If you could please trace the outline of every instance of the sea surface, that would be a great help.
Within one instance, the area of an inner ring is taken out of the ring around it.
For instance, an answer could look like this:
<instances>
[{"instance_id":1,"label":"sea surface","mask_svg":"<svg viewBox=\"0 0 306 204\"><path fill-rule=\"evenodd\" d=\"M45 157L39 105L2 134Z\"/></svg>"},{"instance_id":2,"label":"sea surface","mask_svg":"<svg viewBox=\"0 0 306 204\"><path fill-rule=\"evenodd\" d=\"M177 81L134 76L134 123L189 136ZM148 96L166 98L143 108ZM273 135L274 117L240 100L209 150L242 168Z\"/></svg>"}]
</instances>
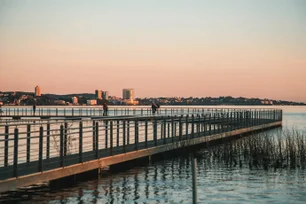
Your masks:
<instances>
[{"instance_id":1,"label":"sea surface","mask_svg":"<svg viewBox=\"0 0 306 204\"><path fill-rule=\"evenodd\" d=\"M50 189L48 185L41 185L33 186L10 192L4 194L0 194L0 203L115 203L192 203L192 185L191 162L191 155L187 154L183 156L162 159L123 171L105 173L99 178L89 180L76 183L67 187L54 188ZM199 158L197 161L197 187L198 203L302 203L306 203L306 170L301 168L293 169L288 168L275 170L251 169L246 165L233 167L229 167L220 162L212 161L207 163L207 159ZM283 127L276 131L297 131L306 136L306 106L269 106L268 108L279 108L283 110ZM239 108L239 106L218 106L214 108ZM197 150L197 154L205 153L206 149ZM253 106L247 107L243 106L240 108L257 108ZM270 130L268 133L274 134L276 130Z\"/></svg>"}]
</instances>

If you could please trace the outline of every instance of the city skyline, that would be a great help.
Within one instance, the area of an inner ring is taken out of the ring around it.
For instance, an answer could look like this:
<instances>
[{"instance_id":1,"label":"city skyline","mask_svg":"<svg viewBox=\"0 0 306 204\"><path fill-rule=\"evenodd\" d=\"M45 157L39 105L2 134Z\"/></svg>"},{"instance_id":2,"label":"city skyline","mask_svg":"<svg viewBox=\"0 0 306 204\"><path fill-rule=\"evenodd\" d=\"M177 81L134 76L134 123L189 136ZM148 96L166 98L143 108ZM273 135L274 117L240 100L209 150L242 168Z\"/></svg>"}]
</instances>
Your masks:
<instances>
[{"instance_id":1,"label":"city skyline","mask_svg":"<svg viewBox=\"0 0 306 204\"><path fill-rule=\"evenodd\" d=\"M264 98L302 102L306 102L306 68L306 2L302 0L294 0L248 1L236 0L229 2L225 0L213 1L168 1L164 2L150 1L92 1L84 3L83 1L30 1L21 2L17 1L4 1L0 3L0 91L31 91L37 84L43 89L42 94L47 93L67 94L76 92L81 93L91 93L98 87L102 87L112 95L121 96L123 87L133 87L137 92L136 97L184 97L223 96Z\"/></svg>"}]
</instances>

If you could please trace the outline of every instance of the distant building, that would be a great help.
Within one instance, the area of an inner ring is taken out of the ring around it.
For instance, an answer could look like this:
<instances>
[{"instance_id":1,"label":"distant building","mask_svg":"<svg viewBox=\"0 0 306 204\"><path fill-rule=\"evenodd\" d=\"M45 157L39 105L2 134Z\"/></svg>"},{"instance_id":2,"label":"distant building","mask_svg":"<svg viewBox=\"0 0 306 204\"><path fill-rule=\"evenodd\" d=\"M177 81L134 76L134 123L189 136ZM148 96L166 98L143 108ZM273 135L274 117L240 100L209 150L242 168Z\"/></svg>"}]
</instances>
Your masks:
<instances>
[{"instance_id":1,"label":"distant building","mask_svg":"<svg viewBox=\"0 0 306 204\"><path fill-rule=\"evenodd\" d=\"M77 105L78 103L78 98L74 96L73 98L72 96L72 103L73 105Z\"/></svg>"},{"instance_id":2,"label":"distant building","mask_svg":"<svg viewBox=\"0 0 306 204\"><path fill-rule=\"evenodd\" d=\"M129 100L133 101L135 97L134 93L134 89L123 89L123 100Z\"/></svg>"},{"instance_id":3,"label":"distant building","mask_svg":"<svg viewBox=\"0 0 306 204\"><path fill-rule=\"evenodd\" d=\"M95 90L95 95L96 99L102 99L102 90Z\"/></svg>"},{"instance_id":4,"label":"distant building","mask_svg":"<svg viewBox=\"0 0 306 204\"><path fill-rule=\"evenodd\" d=\"M261 104L266 105L273 105L273 101L271 100L263 100L262 99Z\"/></svg>"},{"instance_id":5,"label":"distant building","mask_svg":"<svg viewBox=\"0 0 306 204\"><path fill-rule=\"evenodd\" d=\"M87 105L97 105L97 100L87 100Z\"/></svg>"},{"instance_id":6,"label":"distant building","mask_svg":"<svg viewBox=\"0 0 306 204\"><path fill-rule=\"evenodd\" d=\"M123 100L122 102L128 105L135 105L139 104L139 102L135 100L135 94L134 89L123 89Z\"/></svg>"},{"instance_id":7,"label":"distant building","mask_svg":"<svg viewBox=\"0 0 306 204\"><path fill-rule=\"evenodd\" d=\"M138 105L139 103L139 101L135 100L124 100L124 102L123 100L124 104L129 105Z\"/></svg>"},{"instance_id":8,"label":"distant building","mask_svg":"<svg viewBox=\"0 0 306 204\"><path fill-rule=\"evenodd\" d=\"M64 105L67 103L63 100L54 100L54 104L57 105Z\"/></svg>"},{"instance_id":9,"label":"distant building","mask_svg":"<svg viewBox=\"0 0 306 204\"><path fill-rule=\"evenodd\" d=\"M41 96L41 91L39 86L36 86L35 89L35 96Z\"/></svg>"},{"instance_id":10,"label":"distant building","mask_svg":"<svg viewBox=\"0 0 306 204\"><path fill-rule=\"evenodd\" d=\"M109 91L102 91L102 99L104 100L108 100L109 97L108 92Z\"/></svg>"}]
</instances>

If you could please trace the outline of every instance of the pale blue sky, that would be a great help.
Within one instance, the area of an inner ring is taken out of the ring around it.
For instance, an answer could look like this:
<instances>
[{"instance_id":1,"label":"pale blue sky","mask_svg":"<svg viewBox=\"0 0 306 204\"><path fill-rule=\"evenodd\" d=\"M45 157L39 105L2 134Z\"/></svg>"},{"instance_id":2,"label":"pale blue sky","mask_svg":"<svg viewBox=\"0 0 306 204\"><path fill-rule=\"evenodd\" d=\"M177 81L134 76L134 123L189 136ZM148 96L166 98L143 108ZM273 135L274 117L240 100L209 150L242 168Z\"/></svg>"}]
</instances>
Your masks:
<instances>
[{"instance_id":1,"label":"pale blue sky","mask_svg":"<svg viewBox=\"0 0 306 204\"><path fill-rule=\"evenodd\" d=\"M108 90L110 94L119 96L123 88L135 88L136 96L215 96L226 95L306 101L304 90L306 90L306 13L306 1L302 0L193 0L117 1L51 0L2 0L0 6L0 91L15 90L32 91L35 85L41 86L43 93L59 93L92 92L96 89Z\"/></svg>"}]
</instances>

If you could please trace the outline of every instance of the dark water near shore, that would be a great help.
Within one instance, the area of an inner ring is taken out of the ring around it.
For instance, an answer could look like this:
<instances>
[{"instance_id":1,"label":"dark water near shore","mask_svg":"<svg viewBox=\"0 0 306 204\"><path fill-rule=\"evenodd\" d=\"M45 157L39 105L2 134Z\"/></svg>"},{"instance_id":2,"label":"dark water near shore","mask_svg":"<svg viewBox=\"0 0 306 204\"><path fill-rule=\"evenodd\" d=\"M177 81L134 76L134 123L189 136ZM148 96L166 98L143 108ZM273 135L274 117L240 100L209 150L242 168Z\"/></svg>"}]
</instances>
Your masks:
<instances>
[{"instance_id":1,"label":"dark water near shore","mask_svg":"<svg viewBox=\"0 0 306 204\"><path fill-rule=\"evenodd\" d=\"M117 173L105 174L101 178L88 181L80 182L69 187L50 190L48 186L30 187L0 195L0 202L33 203L192 203L192 197L191 164L190 155L183 157L178 157L161 160L139 167L135 167L129 170ZM232 167L228 167L221 162L215 161L209 161L203 158L199 158L197 168L198 203L205 203L306 203L306 169L282 169L272 170L250 169L247 165ZM299 107L291 106L289 107L280 107L284 112L283 129L294 129L302 133L306 136L306 107ZM199 153L207 151L203 148ZM273 133L274 129L269 131Z\"/></svg>"}]
</instances>

